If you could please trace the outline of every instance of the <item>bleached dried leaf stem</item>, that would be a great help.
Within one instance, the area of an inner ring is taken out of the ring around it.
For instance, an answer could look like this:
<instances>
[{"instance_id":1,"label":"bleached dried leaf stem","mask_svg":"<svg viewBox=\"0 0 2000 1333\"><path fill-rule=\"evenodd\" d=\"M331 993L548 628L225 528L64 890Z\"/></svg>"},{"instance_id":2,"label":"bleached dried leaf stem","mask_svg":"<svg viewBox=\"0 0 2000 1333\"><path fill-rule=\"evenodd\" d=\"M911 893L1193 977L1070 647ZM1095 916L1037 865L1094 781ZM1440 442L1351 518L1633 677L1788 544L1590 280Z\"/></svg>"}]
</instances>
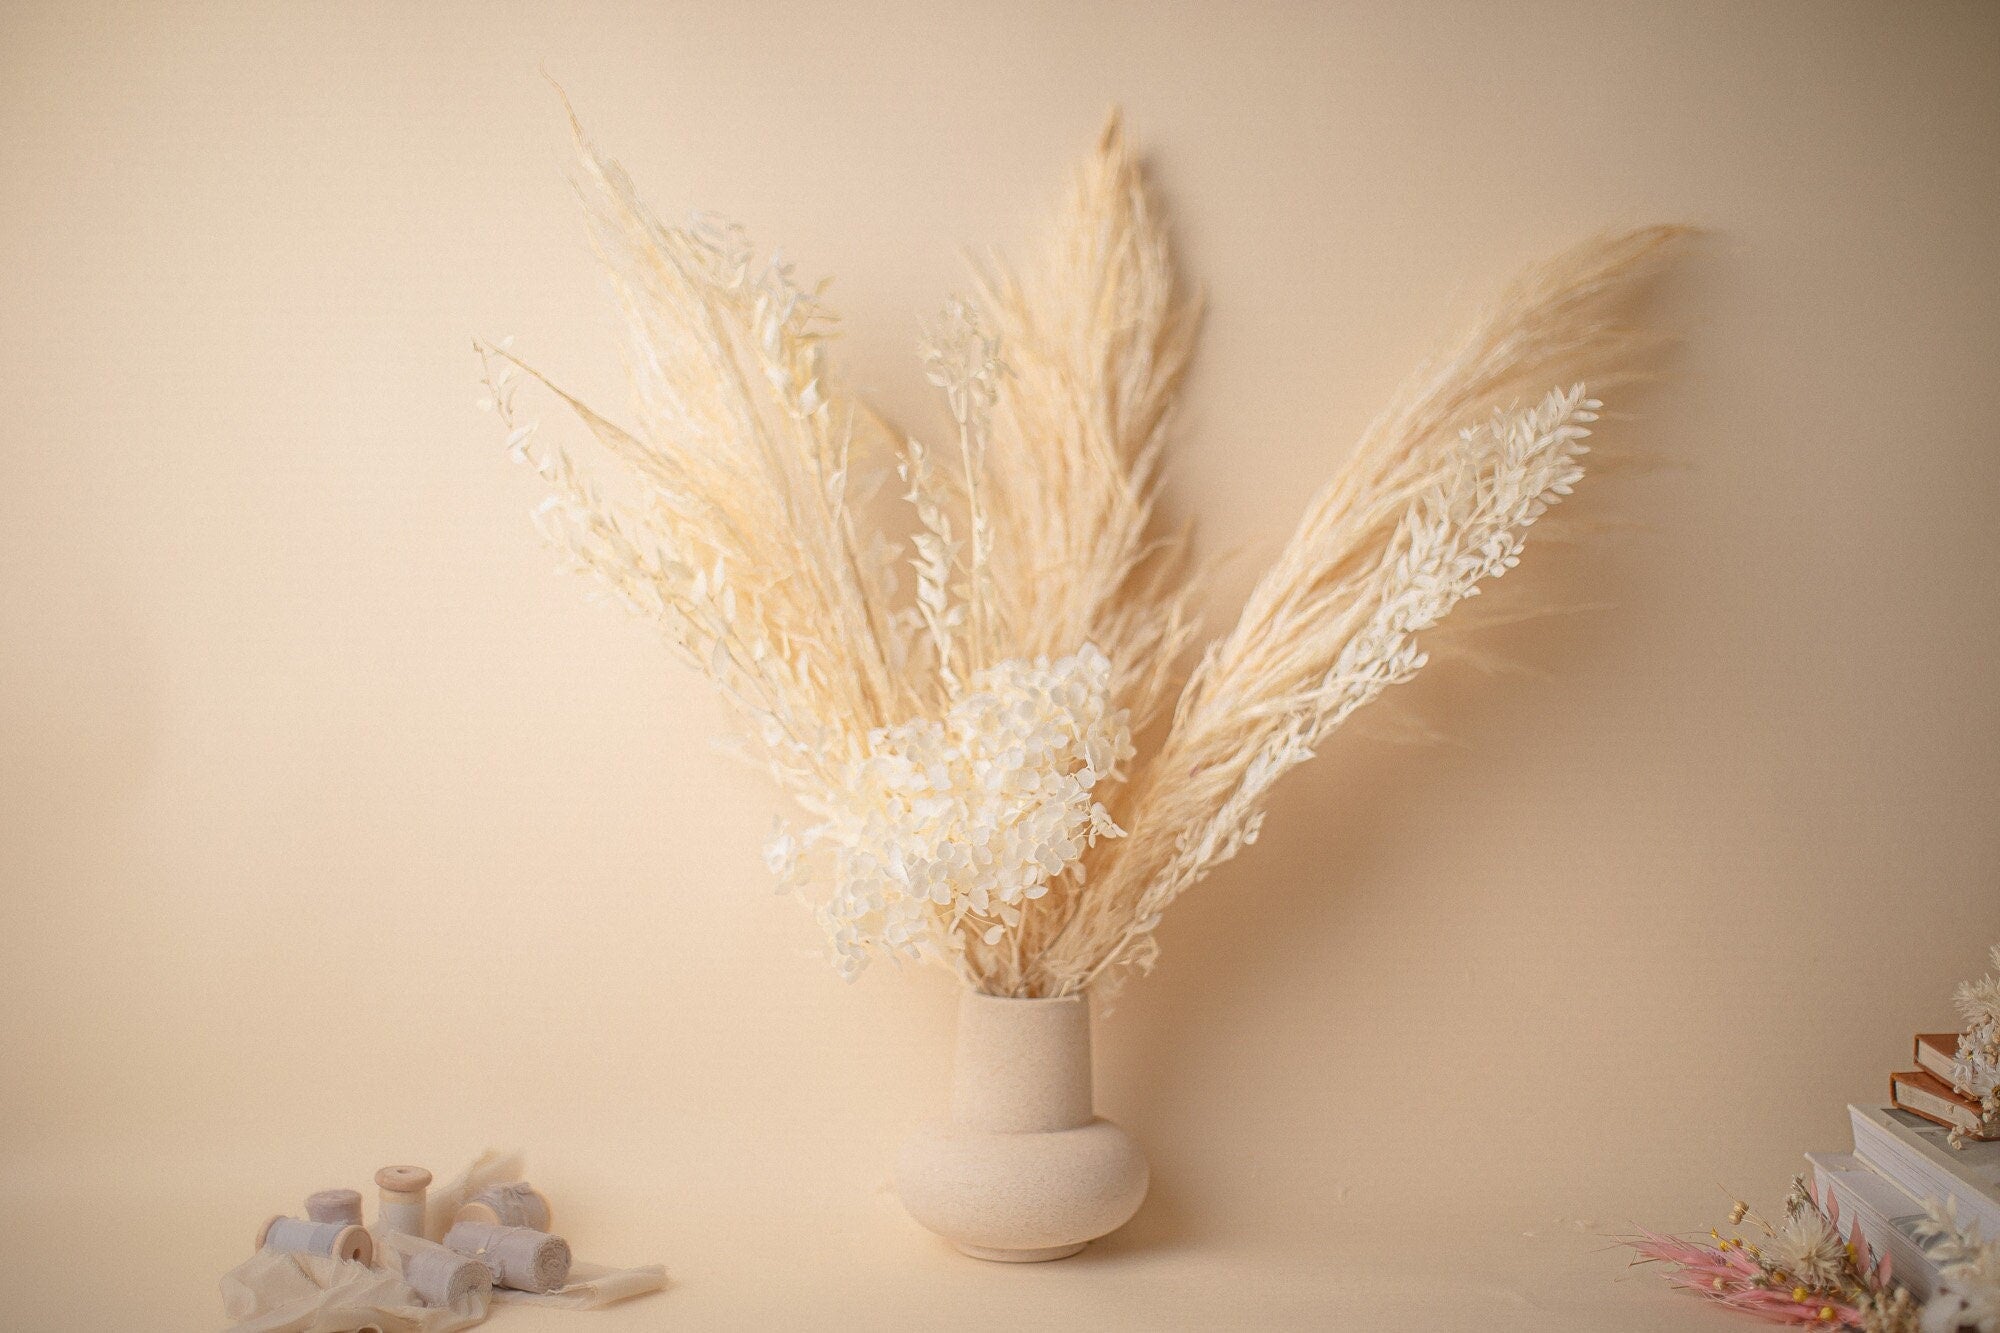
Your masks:
<instances>
[{"instance_id":1,"label":"bleached dried leaf stem","mask_svg":"<svg viewBox=\"0 0 2000 1333\"><path fill-rule=\"evenodd\" d=\"M766 855L783 882L812 903L847 976L878 953L944 962L981 991L1028 996L1068 994L1153 962L1161 911L1257 836L1269 790L1355 711L1424 666L1426 637L1454 607L1517 563L1529 528L1579 481L1595 400L1639 342L1609 316L1679 231L1663 226L1604 236L1532 270L1402 389L1308 511L1230 630L1185 670L1195 631L1186 543L1154 521L1163 447L1200 315L1177 283L1161 220L1115 115L1073 184L1046 251L1021 270L993 258L925 338L924 371L945 396L953 431L940 447L894 432L829 376L824 349L834 316L779 257L760 258L738 230L698 218L680 228L654 221L622 172L577 137L590 233L624 317L634 426L626 431L546 381L620 467L617 499L517 413L520 364L505 346L478 349L510 445L551 487L538 519L573 562L664 628L687 662L714 680L805 819L774 834ZM864 491L893 468L910 522L885 525Z\"/></svg>"}]
</instances>

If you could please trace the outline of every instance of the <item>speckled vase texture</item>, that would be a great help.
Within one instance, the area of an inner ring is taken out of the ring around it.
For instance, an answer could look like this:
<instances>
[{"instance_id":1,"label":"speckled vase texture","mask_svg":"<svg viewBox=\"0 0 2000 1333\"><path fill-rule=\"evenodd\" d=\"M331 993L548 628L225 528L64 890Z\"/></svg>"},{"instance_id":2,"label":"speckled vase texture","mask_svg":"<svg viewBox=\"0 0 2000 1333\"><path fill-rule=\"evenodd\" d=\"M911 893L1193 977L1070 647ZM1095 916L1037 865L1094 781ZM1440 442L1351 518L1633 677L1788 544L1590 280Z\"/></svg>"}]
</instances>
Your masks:
<instances>
[{"instance_id":1,"label":"speckled vase texture","mask_svg":"<svg viewBox=\"0 0 2000 1333\"><path fill-rule=\"evenodd\" d=\"M1093 1112L1089 997L1013 999L967 992L961 998L949 1117L920 1129L903 1147L896 1168L896 1188L906 1208L917 1221L972 1257L1005 1262L1033 1262L1067 1257L1130 1219L1144 1198L1150 1176L1145 1158L1128 1133Z\"/></svg>"}]
</instances>

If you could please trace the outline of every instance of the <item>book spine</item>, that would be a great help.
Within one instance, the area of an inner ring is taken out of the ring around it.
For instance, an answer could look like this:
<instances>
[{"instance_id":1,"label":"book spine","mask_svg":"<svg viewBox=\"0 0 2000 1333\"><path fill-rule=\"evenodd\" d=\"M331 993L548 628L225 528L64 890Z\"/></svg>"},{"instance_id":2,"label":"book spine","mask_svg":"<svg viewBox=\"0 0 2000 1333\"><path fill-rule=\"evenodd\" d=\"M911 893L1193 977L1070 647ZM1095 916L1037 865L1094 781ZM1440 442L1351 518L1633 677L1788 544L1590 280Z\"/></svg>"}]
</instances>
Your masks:
<instances>
[{"instance_id":1,"label":"book spine","mask_svg":"<svg viewBox=\"0 0 2000 1333\"><path fill-rule=\"evenodd\" d=\"M1914 1200L1951 1199L1956 1201L1961 1217L1970 1217L1979 1223L1983 1234L2000 1235L2000 1205L1971 1185L1886 1142L1866 1136L1868 1141L1857 1143L1857 1157L1869 1168L1901 1189Z\"/></svg>"},{"instance_id":2,"label":"book spine","mask_svg":"<svg viewBox=\"0 0 2000 1333\"><path fill-rule=\"evenodd\" d=\"M1897 1230L1893 1222L1867 1203L1859 1194L1838 1184L1830 1174L1816 1167L1823 1211L1836 1212L1835 1230L1852 1245L1858 1232L1867 1247L1872 1263L1879 1264L1883 1255L1890 1256L1892 1275L1920 1302L1928 1299L1936 1289L1938 1278L1934 1264L1912 1238Z\"/></svg>"},{"instance_id":3,"label":"book spine","mask_svg":"<svg viewBox=\"0 0 2000 1333\"><path fill-rule=\"evenodd\" d=\"M1995 1137L1985 1126L1979 1107L1940 1082L1937 1088L1924 1087L1923 1083L1910 1080L1908 1074L1893 1074L1891 1078L1891 1105L1953 1130L1972 1140L1985 1141ZM1930 1077L1926 1071L1911 1071L1921 1073L1927 1081Z\"/></svg>"}]
</instances>

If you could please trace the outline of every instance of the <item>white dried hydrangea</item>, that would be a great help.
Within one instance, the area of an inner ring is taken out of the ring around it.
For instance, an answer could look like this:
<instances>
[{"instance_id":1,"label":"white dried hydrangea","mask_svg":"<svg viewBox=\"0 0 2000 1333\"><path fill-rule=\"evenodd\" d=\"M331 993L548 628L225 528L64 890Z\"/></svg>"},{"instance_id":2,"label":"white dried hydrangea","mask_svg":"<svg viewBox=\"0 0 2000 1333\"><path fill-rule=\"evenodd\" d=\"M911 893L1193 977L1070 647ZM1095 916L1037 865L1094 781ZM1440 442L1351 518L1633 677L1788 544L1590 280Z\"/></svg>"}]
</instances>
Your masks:
<instances>
[{"instance_id":1,"label":"white dried hydrangea","mask_svg":"<svg viewBox=\"0 0 2000 1333\"><path fill-rule=\"evenodd\" d=\"M1804 1206L1788 1206L1788 1216L1763 1244L1759 1260L1768 1272L1779 1272L1815 1291L1837 1291L1846 1279L1848 1254L1840 1233L1818 1208L1808 1204Z\"/></svg>"},{"instance_id":2,"label":"white dried hydrangea","mask_svg":"<svg viewBox=\"0 0 2000 1333\"><path fill-rule=\"evenodd\" d=\"M1914 1234L1939 1272L1939 1289L1924 1306L1918 1324L1919 1333L2000 1333L2000 1239L1986 1240L1971 1223L1959 1220L1953 1199L1924 1201L1925 1217L1914 1224Z\"/></svg>"},{"instance_id":3,"label":"white dried hydrangea","mask_svg":"<svg viewBox=\"0 0 2000 1333\"><path fill-rule=\"evenodd\" d=\"M785 884L815 901L842 975L853 978L876 952L916 959L949 959L964 947L964 925L991 946L1021 920L1022 903L1044 896L1060 876L1081 873L1080 858L1098 838L1123 836L1093 792L1099 784L1119 777L1133 752L1127 712L1111 705L1112 664L1094 645L1059 660L1008 660L975 673L939 719L921 718L870 732L867 751L848 765L844 783L815 811L820 821L796 832L782 828L766 848L767 861Z\"/></svg>"},{"instance_id":4,"label":"white dried hydrangea","mask_svg":"<svg viewBox=\"0 0 2000 1333\"><path fill-rule=\"evenodd\" d=\"M2000 944L1991 951L1991 973L1976 980L1960 984L1955 997L1965 1025L1950 1072L1950 1082L1957 1091L1979 1102L1983 1117L1989 1126L2000 1130ZM1959 1146L1960 1135L1953 1133L1954 1146Z\"/></svg>"}]
</instances>

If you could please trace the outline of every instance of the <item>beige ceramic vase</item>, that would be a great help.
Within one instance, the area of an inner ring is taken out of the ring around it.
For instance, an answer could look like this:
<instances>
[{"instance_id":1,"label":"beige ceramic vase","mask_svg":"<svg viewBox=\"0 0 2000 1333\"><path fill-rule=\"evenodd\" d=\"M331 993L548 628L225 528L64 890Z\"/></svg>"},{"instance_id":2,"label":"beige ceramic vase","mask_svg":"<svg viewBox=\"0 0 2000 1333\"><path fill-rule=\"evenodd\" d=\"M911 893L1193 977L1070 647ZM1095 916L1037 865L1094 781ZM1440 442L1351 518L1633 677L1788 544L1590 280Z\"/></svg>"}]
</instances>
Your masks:
<instances>
[{"instance_id":1,"label":"beige ceramic vase","mask_svg":"<svg viewBox=\"0 0 2000 1333\"><path fill-rule=\"evenodd\" d=\"M1086 995L1051 999L1012 999L965 992L961 999L949 1118L921 1129L901 1150L895 1181L901 1200L914 1219L973 1257L1004 1262L1035 1262L1066 1257L1129 1220L1145 1196L1149 1178L1146 1160L1128 1133L1093 1113L1090 1011Z\"/></svg>"}]
</instances>

